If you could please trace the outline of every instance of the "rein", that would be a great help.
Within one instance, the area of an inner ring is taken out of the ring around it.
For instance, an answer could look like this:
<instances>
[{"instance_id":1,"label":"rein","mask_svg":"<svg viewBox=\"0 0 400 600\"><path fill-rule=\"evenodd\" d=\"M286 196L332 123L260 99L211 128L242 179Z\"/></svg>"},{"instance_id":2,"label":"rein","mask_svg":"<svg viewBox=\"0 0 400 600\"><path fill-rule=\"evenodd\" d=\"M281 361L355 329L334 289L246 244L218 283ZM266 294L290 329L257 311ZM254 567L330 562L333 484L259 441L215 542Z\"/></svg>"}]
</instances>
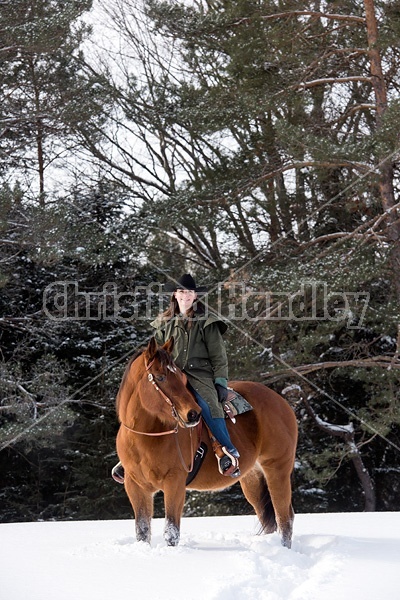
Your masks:
<instances>
[{"instance_id":1,"label":"rein","mask_svg":"<svg viewBox=\"0 0 400 600\"><path fill-rule=\"evenodd\" d=\"M161 395L166 402L172 407L172 416L176 419L177 423L174 429L156 433L145 432L139 431L129 427L124 423L121 423L124 428L133 433L151 437L158 437L173 434L177 434L179 430L179 422L183 422L178 414L173 403L170 399L157 384L152 373L148 372L148 380ZM187 468L182 453L179 443L178 437L175 438L178 454L182 465L185 471L189 473L193 470L194 462L194 451L192 441L192 428L190 428L191 462L189 468ZM145 363L146 371L149 371L154 362L154 360L147 364Z\"/></svg>"},{"instance_id":2,"label":"rein","mask_svg":"<svg viewBox=\"0 0 400 600\"><path fill-rule=\"evenodd\" d=\"M174 429L162 432L156 433L154 433L142 432L129 427L124 423L122 422L123 427L129 431L140 435L149 436L153 436L155 437L178 433L179 427L177 424Z\"/></svg>"}]
</instances>

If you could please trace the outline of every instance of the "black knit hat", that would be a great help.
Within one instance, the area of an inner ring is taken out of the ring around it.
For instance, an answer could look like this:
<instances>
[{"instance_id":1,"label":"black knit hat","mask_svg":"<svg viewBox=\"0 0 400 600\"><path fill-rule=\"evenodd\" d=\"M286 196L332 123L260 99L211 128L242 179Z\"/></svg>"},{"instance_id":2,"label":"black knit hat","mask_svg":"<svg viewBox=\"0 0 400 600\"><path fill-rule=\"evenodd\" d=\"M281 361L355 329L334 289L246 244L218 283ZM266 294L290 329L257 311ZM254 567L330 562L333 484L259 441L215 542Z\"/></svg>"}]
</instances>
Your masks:
<instances>
[{"instance_id":1,"label":"black knit hat","mask_svg":"<svg viewBox=\"0 0 400 600\"><path fill-rule=\"evenodd\" d=\"M203 293L207 292L207 288L203 286L197 287L194 278L189 274L183 274L179 279L175 281L169 282L164 286L165 292L173 292L177 290L177 289L181 289L192 290L198 293Z\"/></svg>"}]
</instances>

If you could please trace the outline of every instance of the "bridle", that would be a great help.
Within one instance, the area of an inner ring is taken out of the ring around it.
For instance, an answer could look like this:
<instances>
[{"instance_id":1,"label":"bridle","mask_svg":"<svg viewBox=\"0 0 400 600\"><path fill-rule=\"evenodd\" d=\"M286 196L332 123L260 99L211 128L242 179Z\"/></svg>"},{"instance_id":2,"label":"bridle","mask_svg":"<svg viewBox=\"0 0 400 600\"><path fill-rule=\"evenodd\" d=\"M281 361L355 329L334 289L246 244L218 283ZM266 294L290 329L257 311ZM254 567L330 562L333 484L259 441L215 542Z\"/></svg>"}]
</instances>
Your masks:
<instances>
[{"instance_id":1,"label":"bridle","mask_svg":"<svg viewBox=\"0 0 400 600\"><path fill-rule=\"evenodd\" d=\"M157 391L172 409L172 415L177 422L176 426L170 430L155 433L139 431L129 427L125 423L121 423L124 428L133 433L151 437L158 437L173 434L177 434L179 430L179 423L184 424L184 422L178 413L172 401L157 384L153 374L149 371L154 363L155 359L154 359L148 363L145 362L145 368L148 373L147 377L149 382L154 386ZM192 441L192 432L193 426L190 429L191 453L191 463L189 469L186 466L179 444L178 437L175 438L178 452L182 465L187 473L193 470L194 460L194 453ZM172 372L176 373L177 369L174 365L173 367L167 366ZM200 419L199 423L201 423Z\"/></svg>"}]
</instances>

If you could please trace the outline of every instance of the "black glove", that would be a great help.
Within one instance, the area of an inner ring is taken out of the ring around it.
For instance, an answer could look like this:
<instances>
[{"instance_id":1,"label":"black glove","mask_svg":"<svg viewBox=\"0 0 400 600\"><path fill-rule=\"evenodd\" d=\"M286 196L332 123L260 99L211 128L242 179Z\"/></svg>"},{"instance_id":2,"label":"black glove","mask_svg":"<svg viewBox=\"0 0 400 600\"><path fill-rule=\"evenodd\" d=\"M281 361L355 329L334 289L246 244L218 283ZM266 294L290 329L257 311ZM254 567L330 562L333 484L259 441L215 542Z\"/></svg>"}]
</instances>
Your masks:
<instances>
[{"instance_id":1,"label":"black glove","mask_svg":"<svg viewBox=\"0 0 400 600\"><path fill-rule=\"evenodd\" d=\"M219 384L215 384L215 387L218 395L218 399L221 404L227 400L228 391L227 388L226 388Z\"/></svg>"}]
</instances>

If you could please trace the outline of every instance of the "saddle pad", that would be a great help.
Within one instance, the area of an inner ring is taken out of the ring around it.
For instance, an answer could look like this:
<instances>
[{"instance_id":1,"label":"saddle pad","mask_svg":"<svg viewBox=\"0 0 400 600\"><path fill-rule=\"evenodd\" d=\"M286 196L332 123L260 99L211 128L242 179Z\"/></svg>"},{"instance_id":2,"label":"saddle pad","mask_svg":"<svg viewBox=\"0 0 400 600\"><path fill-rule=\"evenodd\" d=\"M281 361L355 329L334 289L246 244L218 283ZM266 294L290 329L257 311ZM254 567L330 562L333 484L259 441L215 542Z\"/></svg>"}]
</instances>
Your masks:
<instances>
[{"instance_id":1,"label":"saddle pad","mask_svg":"<svg viewBox=\"0 0 400 600\"><path fill-rule=\"evenodd\" d=\"M226 414L226 418L228 417L232 419L236 416L249 411L254 408L248 403L246 399L237 392L231 388L228 388L228 396L226 401L224 404L224 409Z\"/></svg>"}]
</instances>

